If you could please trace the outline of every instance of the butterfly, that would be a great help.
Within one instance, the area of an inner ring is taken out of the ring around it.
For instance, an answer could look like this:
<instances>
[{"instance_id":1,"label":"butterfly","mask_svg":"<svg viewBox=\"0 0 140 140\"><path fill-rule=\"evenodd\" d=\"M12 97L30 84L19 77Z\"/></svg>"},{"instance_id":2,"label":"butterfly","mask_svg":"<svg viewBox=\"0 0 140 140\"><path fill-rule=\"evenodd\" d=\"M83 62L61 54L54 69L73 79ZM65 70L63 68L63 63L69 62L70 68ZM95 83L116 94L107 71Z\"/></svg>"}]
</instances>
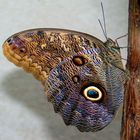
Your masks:
<instances>
[{"instance_id":1,"label":"butterfly","mask_svg":"<svg viewBox=\"0 0 140 140\"><path fill-rule=\"evenodd\" d=\"M55 112L60 113L64 121L68 125L73 125L77 127L80 131L97 131L103 128L109 124L114 117L123 98L123 84L125 80L125 71L124 71L121 59L120 50L114 43L110 38L104 43L98 39L90 35L83 33L69 30L55 29L34 29L21 32L14 35L7 39L3 45L3 50L4 54L8 59L16 65L21 67L28 72L31 72L37 79L41 81L45 88L45 91L49 101L53 103L54 108Z\"/></svg>"},{"instance_id":2,"label":"butterfly","mask_svg":"<svg viewBox=\"0 0 140 140\"><path fill-rule=\"evenodd\" d=\"M18 66L23 68L25 71L30 72L43 84L48 99L53 105L55 112L61 115L66 125L72 125L77 127L81 132L98 131L102 129L108 125L113 119L123 99L124 86L125 78L125 71L122 64L120 52L120 48L116 44L114 41L108 38L106 42L103 42L95 37L85 33L70 30L62 29L41 28L39 29L33 29L20 32L13 35L6 40L3 45L3 51L8 60Z\"/></svg>"}]
</instances>

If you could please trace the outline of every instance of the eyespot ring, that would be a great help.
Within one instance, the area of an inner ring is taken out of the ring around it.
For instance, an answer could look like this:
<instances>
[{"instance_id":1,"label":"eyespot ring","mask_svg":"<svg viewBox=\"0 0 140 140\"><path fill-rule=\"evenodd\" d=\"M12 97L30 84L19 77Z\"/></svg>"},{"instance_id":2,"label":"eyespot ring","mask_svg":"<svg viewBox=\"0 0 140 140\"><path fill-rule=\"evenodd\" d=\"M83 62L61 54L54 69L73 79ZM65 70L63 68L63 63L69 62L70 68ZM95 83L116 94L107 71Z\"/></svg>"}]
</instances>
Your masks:
<instances>
[{"instance_id":1,"label":"eyespot ring","mask_svg":"<svg viewBox=\"0 0 140 140\"><path fill-rule=\"evenodd\" d=\"M85 98L91 101L96 102L101 100L103 96L103 93L102 92L98 87L94 86L90 86L88 87L83 90L83 94ZM90 96L91 96L91 97L90 98Z\"/></svg>"}]
</instances>

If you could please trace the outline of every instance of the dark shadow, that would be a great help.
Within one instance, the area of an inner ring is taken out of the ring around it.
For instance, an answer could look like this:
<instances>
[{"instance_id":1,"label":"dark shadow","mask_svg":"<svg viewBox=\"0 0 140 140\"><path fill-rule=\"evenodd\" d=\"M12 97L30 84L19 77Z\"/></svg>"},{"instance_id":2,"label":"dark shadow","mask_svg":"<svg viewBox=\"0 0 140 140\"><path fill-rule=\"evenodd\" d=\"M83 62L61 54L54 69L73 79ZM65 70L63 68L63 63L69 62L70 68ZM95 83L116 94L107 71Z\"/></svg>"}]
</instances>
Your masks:
<instances>
[{"instance_id":1,"label":"dark shadow","mask_svg":"<svg viewBox=\"0 0 140 140\"><path fill-rule=\"evenodd\" d=\"M119 138L120 124L120 117L115 120L110 126L99 132L95 133L83 133L79 132L76 128L71 126L69 127L65 126L65 125L61 118L58 114L54 113L51 103L48 103L45 95L43 90L43 86L35 79L31 75L26 73L21 70L17 70L12 72L6 76L4 81L2 81L2 82L5 93L9 95L12 99L17 101L21 103L29 108L29 110L33 112L33 114L39 117L42 122L44 130L47 134L46 133L46 138L47 140L47 135L49 133L53 140L87 140L103 140L107 139L116 140ZM27 132L28 134L28 129Z\"/></svg>"}]
</instances>

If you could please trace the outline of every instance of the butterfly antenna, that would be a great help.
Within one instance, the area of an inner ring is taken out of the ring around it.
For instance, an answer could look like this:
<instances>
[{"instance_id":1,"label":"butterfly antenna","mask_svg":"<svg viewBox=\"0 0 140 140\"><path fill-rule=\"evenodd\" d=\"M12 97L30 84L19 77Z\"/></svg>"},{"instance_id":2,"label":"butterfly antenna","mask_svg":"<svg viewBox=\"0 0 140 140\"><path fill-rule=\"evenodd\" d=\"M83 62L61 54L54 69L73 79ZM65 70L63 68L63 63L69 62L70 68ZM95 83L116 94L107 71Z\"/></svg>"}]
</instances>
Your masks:
<instances>
[{"instance_id":1,"label":"butterfly antenna","mask_svg":"<svg viewBox=\"0 0 140 140\"><path fill-rule=\"evenodd\" d=\"M106 31L106 21L105 20L104 8L103 8L103 5L101 1L102 15L103 15L103 23L104 25L103 26L101 22L100 19L98 19L100 25L104 35L105 36L106 40L109 38L107 37L107 31ZM104 26L104 27L103 27Z\"/></svg>"},{"instance_id":2,"label":"butterfly antenna","mask_svg":"<svg viewBox=\"0 0 140 140\"><path fill-rule=\"evenodd\" d=\"M101 2L102 13L103 17L104 28L104 32L105 32L107 38L107 36L106 23L104 10L103 3Z\"/></svg>"},{"instance_id":3,"label":"butterfly antenna","mask_svg":"<svg viewBox=\"0 0 140 140\"><path fill-rule=\"evenodd\" d=\"M104 29L102 24L99 18L98 20L100 25L103 33L107 41L107 36Z\"/></svg>"}]
</instances>

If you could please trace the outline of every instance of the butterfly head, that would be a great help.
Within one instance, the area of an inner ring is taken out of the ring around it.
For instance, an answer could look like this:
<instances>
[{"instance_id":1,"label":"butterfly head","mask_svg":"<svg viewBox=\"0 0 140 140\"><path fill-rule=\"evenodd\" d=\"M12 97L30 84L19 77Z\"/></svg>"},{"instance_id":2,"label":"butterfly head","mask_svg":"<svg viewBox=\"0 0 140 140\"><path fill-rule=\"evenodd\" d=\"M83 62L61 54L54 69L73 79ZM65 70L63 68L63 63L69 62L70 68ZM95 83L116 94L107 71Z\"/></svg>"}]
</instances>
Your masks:
<instances>
[{"instance_id":1,"label":"butterfly head","mask_svg":"<svg viewBox=\"0 0 140 140\"><path fill-rule=\"evenodd\" d=\"M105 41L105 46L109 47L112 48L110 47L115 47L116 45L116 44L112 39L108 38L107 39L106 43Z\"/></svg>"}]
</instances>

